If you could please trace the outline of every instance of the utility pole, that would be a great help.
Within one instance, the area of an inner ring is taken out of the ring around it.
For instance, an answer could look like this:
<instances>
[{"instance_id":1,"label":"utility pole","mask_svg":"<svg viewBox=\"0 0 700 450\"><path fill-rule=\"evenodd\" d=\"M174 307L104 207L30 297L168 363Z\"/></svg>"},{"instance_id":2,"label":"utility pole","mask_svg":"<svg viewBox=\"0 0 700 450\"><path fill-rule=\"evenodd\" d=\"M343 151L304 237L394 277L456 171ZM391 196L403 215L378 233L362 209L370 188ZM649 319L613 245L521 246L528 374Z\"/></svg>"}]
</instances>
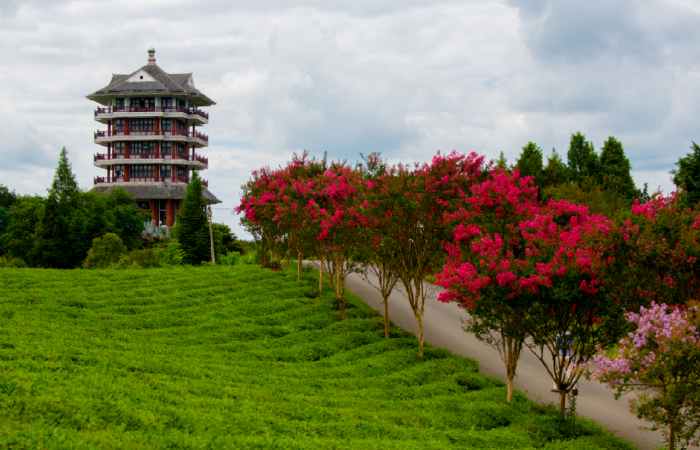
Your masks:
<instances>
[{"instance_id":1,"label":"utility pole","mask_svg":"<svg viewBox=\"0 0 700 450\"><path fill-rule=\"evenodd\" d=\"M212 264L215 264L215 255L213 239L212 220L212 213L211 206L207 206L207 211L209 219L210 240L211 248L211 260Z\"/></svg>"}]
</instances>

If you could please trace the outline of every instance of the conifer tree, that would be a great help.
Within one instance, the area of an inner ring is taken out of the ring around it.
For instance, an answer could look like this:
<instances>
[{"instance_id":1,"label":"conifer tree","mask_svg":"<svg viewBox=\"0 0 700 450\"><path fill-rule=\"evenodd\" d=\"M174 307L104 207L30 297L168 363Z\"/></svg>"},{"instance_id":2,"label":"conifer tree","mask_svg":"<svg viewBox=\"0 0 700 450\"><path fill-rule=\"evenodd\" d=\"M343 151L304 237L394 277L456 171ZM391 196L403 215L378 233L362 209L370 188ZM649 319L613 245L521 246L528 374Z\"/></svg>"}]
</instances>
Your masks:
<instances>
[{"instance_id":1,"label":"conifer tree","mask_svg":"<svg viewBox=\"0 0 700 450\"><path fill-rule=\"evenodd\" d=\"M676 163L678 168L671 171L673 177L673 181L675 185L683 189L687 194L685 198L686 205L690 207L697 205L700 200L700 146L693 141L691 147L692 153L688 153L685 157L681 157Z\"/></svg>"},{"instance_id":2,"label":"conifer tree","mask_svg":"<svg viewBox=\"0 0 700 450\"><path fill-rule=\"evenodd\" d=\"M67 157L67 152L64 146L60 154L58 165L54 177L37 230L37 238L38 260L39 264L45 267L60 268L72 268L81 263L84 256L82 250L84 246L82 241L84 237L80 220L81 215L77 211L80 207L80 192Z\"/></svg>"},{"instance_id":3,"label":"conifer tree","mask_svg":"<svg viewBox=\"0 0 700 450\"><path fill-rule=\"evenodd\" d=\"M178 216L177 226L173 228L173 234L180 244L184 253L183 263L197 265L204 261L208 261L211 257L210 248L210 240L206 210L207 204L203 195L204 186L201 179L196 171L193 171L192 179L188 186L182 204L182 208Z\"/></svg>"},{"instance_id":4,"label":"conifer tree","mask_svg":"<svg viewBox=\"0 0 700 450\"><path fill-rule=\"evenodd\" d=\"M569 180L568 175L568 168L554 148L553 148L552 153L547 159L547 164L544 168L542 174L542 179L538 185L541 188L558 185L566 182Z\"/></svg>"},{"instance_id":5,"label":"conifer tree","mask_svg":"<svg viewBox=\"0 0 700 450\"><path fill-rule=\"evenodd\" d=\"M501 150L499 157L495 162L495 166L504 170L509 170L508 162L502 151Z\"/></svg>"},{"instance_id":6,"label":"conifer tree","mask_svg":"<svg viewBox=\"0 0 700 450\"><path fill-rule=\"evenodd\" d=\"M640 192L636 188L634 182L630 173L631 167L629 160L625 155L622 143L611 135L605 142L601 150L600 163L600 180L605 190L611 190L617 193L627 200L632 200L639 197Z\"/></svg>"},{"instance_id":7,"label":"conifer tree","mask_svg":"<svg viewBox=\"0 0 700 450\"><path fill-rule=\"evenodd\" d=\"M585 136L579 132L571 135L570 144L567 154L567 160L571 180L580 182L587 178L597 178L599 173L600 160L598 154L596 153L592 142L586 140Z\"/></svg>"},{"instance_id":8,"label":"conifer tree","mask_svg":"<svg viewBox=\"0 0 700 450\"><path fill-rule=\"evenodd\" d=\"M526 146L522 147L522 151L519 158L516 163L515 168L519 170L521 177L528 176L533 176L535 185L539 187L542 181L543 165L543 159L542 150L534 143L530 141Z\"/></svg>"}]
</instances>

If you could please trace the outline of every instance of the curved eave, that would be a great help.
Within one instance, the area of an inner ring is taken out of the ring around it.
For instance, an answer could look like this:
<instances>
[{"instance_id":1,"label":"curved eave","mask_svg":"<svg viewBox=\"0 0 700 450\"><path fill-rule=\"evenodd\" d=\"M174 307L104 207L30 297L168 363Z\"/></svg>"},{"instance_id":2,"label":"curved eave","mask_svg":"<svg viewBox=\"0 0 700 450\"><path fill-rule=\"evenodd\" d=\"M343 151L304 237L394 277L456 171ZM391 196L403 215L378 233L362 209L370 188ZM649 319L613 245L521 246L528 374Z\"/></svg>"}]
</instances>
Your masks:
<instances>
[{"instance_id":1,"label":"curved eave","mask_svg":"<svg viewBox=\"0 0 700 450\"><path fill-rule=\"evenodd\" d=\"M217 103L205 96L185 92L181 93L175 93L164 90L158 91L146 91L112 92L99 93L98 92L84 96L88 99L96 102L104 106L108 105L109 100L119 97L125 97L149 95L154 95L179 98L187 98L191 106L213 106Z\"/></svg>"}]
</instances>

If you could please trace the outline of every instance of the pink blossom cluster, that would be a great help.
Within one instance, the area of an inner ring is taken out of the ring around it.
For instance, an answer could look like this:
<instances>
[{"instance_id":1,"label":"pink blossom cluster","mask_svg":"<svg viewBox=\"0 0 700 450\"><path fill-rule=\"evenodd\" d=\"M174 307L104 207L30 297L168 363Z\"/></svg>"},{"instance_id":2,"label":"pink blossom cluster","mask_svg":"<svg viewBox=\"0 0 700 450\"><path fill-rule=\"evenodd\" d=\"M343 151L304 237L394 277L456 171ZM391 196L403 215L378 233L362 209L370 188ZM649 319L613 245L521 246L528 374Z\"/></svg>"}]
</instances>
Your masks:
<instances>
[{"instance_id":1,"label":"pink blossom cluster","mask_svg":"<svg viewBox=\"0 0 700 450\"><path fill-rule=\"evenodd\" d=\"M691 320L696 308L685 308L652 302L651 308L640 307L640 313L630 312L626 314L627 320L637 328L620 342L616 356L608 357L602 349L594 359L598 369L590 376L594 380L600 381L610 388L628 384L652 384L670 376L673 371L672 367L678 364L684 364L700 355L700 333Z\"/></svg>"}]
</instances>

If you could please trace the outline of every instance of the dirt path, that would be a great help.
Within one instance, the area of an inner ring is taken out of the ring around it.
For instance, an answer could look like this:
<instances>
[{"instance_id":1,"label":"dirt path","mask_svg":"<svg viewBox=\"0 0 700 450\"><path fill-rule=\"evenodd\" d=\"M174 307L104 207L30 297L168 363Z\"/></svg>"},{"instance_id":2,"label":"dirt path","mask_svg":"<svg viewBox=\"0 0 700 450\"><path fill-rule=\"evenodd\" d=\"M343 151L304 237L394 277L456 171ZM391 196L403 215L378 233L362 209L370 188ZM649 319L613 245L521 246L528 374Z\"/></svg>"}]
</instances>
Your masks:
<instances>
[{"instance_id":1,"label":"dirt path","mask_svg":"<svg viewBox=\"0 0 700 450\"><path fill-rule=\"evenodd\" d=\"M426 341L434 346L449 349L454 353L477 360L481 367L481 373L505 380L505 371L504 366L496 350L478 341L470 334L463 332L460 318L464 316L464 312L454 304L446 304L437 302L434 295L432 299L426 300L424 320L424 333ZM620 400L616 401L611 390L596 382L581 380L579 384L578 413L599 422L610 430L615 431L615 435L638 444L641 450L651 450L664 440L659 432L642 431L637 428L644 423L628 411L628 397L623 396ZM541 364L529 351L524 350L518 365L515 388L525 393L532 400L558 403L558 394L551 392L552 382ZM390 296L389 316L394 323L405 330L417 333L417 324L406 298L397 291ZM352 274L347 278L346 288L361 297L365 302L383 315L383 307L380 293L356 274Z\"/></svg>"}]
</instances>

